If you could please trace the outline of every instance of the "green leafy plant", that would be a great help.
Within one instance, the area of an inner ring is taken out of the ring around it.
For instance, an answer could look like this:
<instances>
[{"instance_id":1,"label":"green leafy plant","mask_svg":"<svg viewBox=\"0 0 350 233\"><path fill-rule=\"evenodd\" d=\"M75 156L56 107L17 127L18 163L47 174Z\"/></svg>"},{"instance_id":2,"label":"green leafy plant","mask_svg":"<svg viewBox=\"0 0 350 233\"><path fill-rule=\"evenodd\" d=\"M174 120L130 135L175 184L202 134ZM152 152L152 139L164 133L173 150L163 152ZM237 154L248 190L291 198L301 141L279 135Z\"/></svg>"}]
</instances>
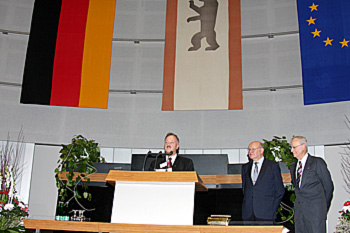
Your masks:
<instances>
[{"instance_id":1,"label":"green leafy plant","mask_svg":"<svg viewBox=\"0 0 350 233\"><path fill-rule=\"evenodd\" d=\"M291 145L287 140L285 136L280 137L274 136L272 140L263 139L264 153L265 158L273 161L285 163L290 171L291 164L297 161L294 157L291 151ZM291 207L283 202L281 204L277 212L277 214L281 217L282 223L290 221L294 225L294 218L293 220L294 212L294 205L295 199L294 186L291 184L286 186L287 192L285 195L291 203L293 207Z\"/></svg>"},{"instance_id":2,"label":"green leafy plant","mask_svg":"<svg viewBox=\"0 0 350 233\"><path fill-rule=\"evenodd\" d=\"M90 183L89 175L90 175L96 172L96 169L94 163L99 162L105 162L105 160L100 154L100 149L97 143L93 140L89 140L81 135L77 135L72 139L70 144L66 145L62 145L62 149L60 151L60 158L58 161L58 166L55 170L56 178L56 185L58 189L59 200L67 203L74 198L81 207L85 208L79 203L78 199L83 197L86 199L91 200L91 193L88 192L88 187L85 182L81 182L85 180ZM66 172L66 176L67 180L63 182L60 178L63 172ZM78 191L77 187L80 182L83 189L83 193L82 194Z\"/></svg>"},{"instance_id":3,"label":"green leafy plant","mask_svg":"<svg viewBox=\"0 0 350 233\"><path fill-rule=\"evenodd\" d=\"M264 148L264 154L265 158L278 162L285 162L287 166L289 170L291 165L291 164L295 162L296 162L296 160L293 155L291 151L291 147L289 142L287 141L285 136L280 137L274 136L273 140L268 141L270 140L263 139L264 143L263 142Z\"/></svg>"}]
</instances>

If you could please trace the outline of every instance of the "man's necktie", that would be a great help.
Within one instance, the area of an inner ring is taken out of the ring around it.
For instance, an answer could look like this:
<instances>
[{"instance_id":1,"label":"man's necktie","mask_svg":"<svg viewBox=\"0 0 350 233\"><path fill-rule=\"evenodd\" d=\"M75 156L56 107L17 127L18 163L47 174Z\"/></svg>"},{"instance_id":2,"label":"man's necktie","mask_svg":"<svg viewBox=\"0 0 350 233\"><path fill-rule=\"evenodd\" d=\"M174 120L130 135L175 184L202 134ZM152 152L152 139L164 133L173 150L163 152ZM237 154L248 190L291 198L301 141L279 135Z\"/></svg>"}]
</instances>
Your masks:
<instances>
[{"instance_id":1,"label":"man's necktie","mask_svg":"<svg viewBox=\"0 0 350 233\"><path fill-rule=\"evenodd\" d=\"M254 162L254 169L252 178L253 182L253 184L254 186L258 177L258 162Z\"/></svg>"},{"instance_id":2,"label":"man's necktie","mask_svg":"<svg viewBox=\"0 0 350 233\"><path fill-rule=\"evenodd\" d=\"M299 161L299 165L297 171L297 179L296 181L297 187L301 188L300 187L300 183L302 172L302 165L301 161Z\"/></svg>"},{"instance_id":3,"label":"man's necktie","mask_svg":"<svg viewBox=\"0 0 350 233\"><path fill-rule=\"evenodd\" d=\"M171 160L172 160L170 156L167 164L167 168L171 168L172 166Z\"/></svg>"}]
</instances>

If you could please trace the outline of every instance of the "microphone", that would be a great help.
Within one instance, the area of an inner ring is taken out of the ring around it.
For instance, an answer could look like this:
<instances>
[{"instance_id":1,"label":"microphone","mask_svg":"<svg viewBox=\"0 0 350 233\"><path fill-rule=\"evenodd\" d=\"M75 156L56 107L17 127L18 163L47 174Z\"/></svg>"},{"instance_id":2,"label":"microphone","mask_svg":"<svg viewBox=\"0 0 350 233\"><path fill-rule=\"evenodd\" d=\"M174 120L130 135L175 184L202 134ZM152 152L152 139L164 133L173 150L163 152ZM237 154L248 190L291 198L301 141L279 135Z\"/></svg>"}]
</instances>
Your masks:
<instances>
[{"instance_id":1,"label":"microphone","mask_svg":"<svg viewBox=\"0 0 350 233\"><path fill-rule=\"evenodd\" d=\"M156 156L156 160L157 159L159 155L162 159L163 155L166 155L165 153L163 154L162 150L161 152L160 150Z\"/></svg>"},{"instance_id":2,"label":"microphone","mask_svg":"<svg viewBox=\"0 0 350 233\"><path fill-rule=\"evenodd\" d=\"M157 153L152 153L152 151L149 151L146 155L144 159L142 171L145 171L145 167L147 158L153 156L155 156L156 159L155 160L154 170L156 170L157 162L158 158L160 157L162 158L167 155L172 155L173 153L173 151L172 151L168 153L164 153L161 151L160 151Z\"/></svg>"},{"instance_id":3,"label":"microphone","mask_svg":"<svg viewBox=\"0 0 350 233\"><path fill-rule=\"evenodd\" d=\"M143 164L142 171L146 170L145 169L146 161L147 159L152 153L150 150L145 156Z\"/></svg>"},{"instance_id":4,"label":"microphone","mask_svg":"<svg viewBox=\"0 0 350 233\"><path fill-rule=\"evenodd\" d=\"M158 157L160 156L163 157L163 155L162 151L159 151L159 152L156 156L154 168L154 172L156 170Z\"/></svg>"},{"instance_id":5,"label":"microphone","mask_svg":"<svg viewBox=\"0 0 350 233\"><path fill-rule=\"evenodd\" d=\"M168 153L164 153L161 151L160 151L157 153L152 153L150 150L147 154L147 156L156 157L157 156L161 156L161 157L165 155L172 155L173 153L173 151L172 151Z\"/></svg>"},{"instance_id":6,"label":"microphone","mask_svg":"<svg viewBox=\"0 0 350 233\"><path fill-rule=\"evenodd\" d=\"M173 153L173 151L172 151L168 153L164 153L164 155L172 155Z\"/></svg>"},{"instance_id":7,"label":"microphone","mask_svg":"<svg viewBox=\"0 0 350 233\"><path fill-rule=\"evenodd\" d=\"M172 155L173 153L173 151L172 151L168 153L164 153L161 151L159 151L159 152L156 156L154 170L156 170L158 157L160 156L162 159L165 154L165 156L168 155Z\"/></svg>"}]
</instances>

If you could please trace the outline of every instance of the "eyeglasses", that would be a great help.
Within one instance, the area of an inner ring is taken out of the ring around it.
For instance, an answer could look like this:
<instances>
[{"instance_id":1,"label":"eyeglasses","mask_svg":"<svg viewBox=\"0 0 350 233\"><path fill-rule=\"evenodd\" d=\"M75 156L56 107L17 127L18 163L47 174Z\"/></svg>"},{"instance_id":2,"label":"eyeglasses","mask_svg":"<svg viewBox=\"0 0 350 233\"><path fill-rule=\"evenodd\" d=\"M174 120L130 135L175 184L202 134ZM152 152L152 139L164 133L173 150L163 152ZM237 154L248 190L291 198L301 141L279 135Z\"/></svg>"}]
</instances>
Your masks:
<instances>
[{"instance_id":1,"label":"eyeglasses","mask_svg":"<svg viewBox=\"0 0 350 233\"><path fill-rule=\"evenodd\" d=\"M304 144L300 144L300 145L290 147L293 149L293 150L302 145Z\"/></svg>"},{"instance_id":2,"label":"eyeglasses","mask_svg":"<svg viewBox=\"0 0 350 233\"><path fill-rule=\"evenodd\" d=\"M175 141L165 141L165 144L172 144L172 145L176 143Z\"/></svg>"},{"instance_id":3,"label":"eyeglasses","mask_svg":"<svg viewBox=\"0 0 350 233\"><path fill-rule=\"evenodd\" d=\"M250 151L254 152L255 150L262 149L262 147L258 147L260 148L253 148L249 149L248 147L248 153Z\"/></svg>"}]
</instances>

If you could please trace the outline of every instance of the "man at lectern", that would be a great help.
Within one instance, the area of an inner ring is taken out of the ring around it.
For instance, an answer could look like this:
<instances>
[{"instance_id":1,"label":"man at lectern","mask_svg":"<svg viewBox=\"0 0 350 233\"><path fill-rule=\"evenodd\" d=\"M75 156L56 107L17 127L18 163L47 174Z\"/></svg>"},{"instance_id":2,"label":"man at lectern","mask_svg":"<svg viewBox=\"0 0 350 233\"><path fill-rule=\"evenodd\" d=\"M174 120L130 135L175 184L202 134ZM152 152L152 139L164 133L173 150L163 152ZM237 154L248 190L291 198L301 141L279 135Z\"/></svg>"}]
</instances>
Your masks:
<instances>
[{"instance_id":1,"label":"man at lectern","mask_svg":"<svg viewBox=\"0 0 350 233\"><path fill-rule=\"evenodd\" d=\"M281 171L278 163L264 158L263 154L264 152L263 143L256 141L249 144L248 153L250 161L242 166L242 189L244 197L242 207L242 217L243 221L267 221L272 222L275 220L277 211L280 203L285 192L281 175Z\"/></svg>"},{"instance_id":2,"label":"man at lectern","mask_svg":"<svg viewBox=\"0 0 350 233\"><path fill-rule=\"evenodd\" d=\"M194 171L194 167L193 162L191 159L179 156L178 154L179 148L179 139L177 135L173 133L168 133L165 138L164 143L164 150L166 154L165 158L159 158L151 162L149 169L149 171L153 171L157 169L164 169L168 171Z\"/></svg>"}]
</instances>

